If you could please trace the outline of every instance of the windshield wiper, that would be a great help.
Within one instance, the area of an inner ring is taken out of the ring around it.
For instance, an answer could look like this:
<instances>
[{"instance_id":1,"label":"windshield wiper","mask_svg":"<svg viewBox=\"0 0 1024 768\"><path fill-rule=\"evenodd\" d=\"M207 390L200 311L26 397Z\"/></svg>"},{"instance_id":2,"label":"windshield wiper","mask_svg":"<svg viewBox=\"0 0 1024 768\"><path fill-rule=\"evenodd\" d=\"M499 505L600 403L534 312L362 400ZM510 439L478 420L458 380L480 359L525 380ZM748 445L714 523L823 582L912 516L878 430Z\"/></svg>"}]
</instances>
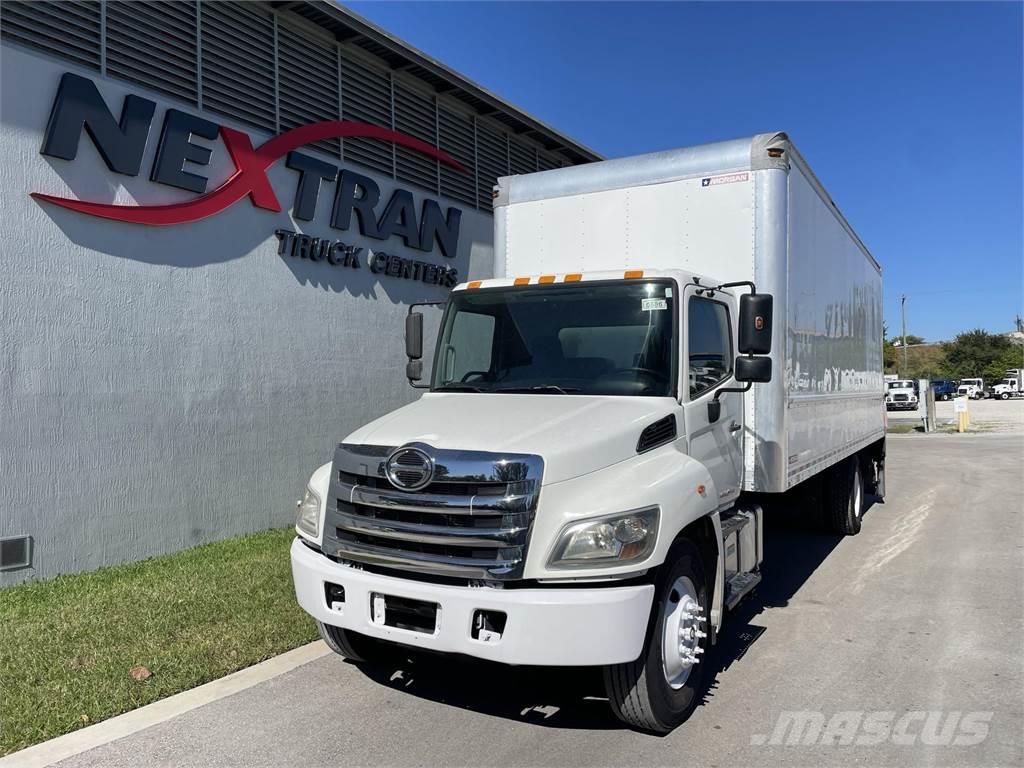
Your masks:
<instances>
[{"instance_id":1,"label":"windshield wiper","mask_svg":"<svg viewBox=\"0 0 1024 768\"><path fill-rule=\"evenodd\" d=\"M557 385L540 385L529 387L517 387L499 388L494 392L515 393L537 393L560 394L567 394L580 391L580 388L564 388Z\"/></svg>"},{"instance_id":2,"label":"windshield wiper","mask_svg":"<svg viewBox=\"0 0 1024 768\"><path fill-rule=\"evenodd\" d=\"M479 393L493 391L491 390L468 384L447 384L436 387L431 391L465 392L474 392Z\"/></svg>"}]
</instances>

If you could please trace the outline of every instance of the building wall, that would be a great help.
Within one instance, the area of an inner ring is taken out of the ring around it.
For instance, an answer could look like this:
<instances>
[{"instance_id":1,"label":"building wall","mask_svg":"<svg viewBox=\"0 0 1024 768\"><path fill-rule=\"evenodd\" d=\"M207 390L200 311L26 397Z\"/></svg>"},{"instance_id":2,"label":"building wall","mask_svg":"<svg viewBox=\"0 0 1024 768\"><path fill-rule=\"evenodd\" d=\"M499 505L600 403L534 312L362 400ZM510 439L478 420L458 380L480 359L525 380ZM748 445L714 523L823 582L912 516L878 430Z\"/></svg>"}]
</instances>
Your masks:
<instances>
[{"instance_id":1,"label":"building wall","mask_svg":"<svg viewBox=\"0 0 1024 768\"><path fill-rule=\"evenodd\" d=\"M358 270L278 254L277 227L457 268L460 280L489 276L492 260L490 213L402 182L420 204L426 197L463 210L456 258L406 249L399 237L382 242L328 227L333 191L322 193L313 222L294 221L290 211L299 175L279 161L267 174L285 209L280 215L255 207L246 198L208 219L164 228L97 219L30 198L31 191L105 202L155 204L188 200L194 195L151 182L148 178L165 109L172 106L248 133L257 147L271 134L4 41L0 60L0 315L0 537L29 534L33 540L32 567L0 574L0 585L138 559L229 536L289 523L306 479L350 430L416 397L404 378L403 321L409 302L443 299L448 289L371 273L365 260ZM41 140L62 73L77 72L94 80L116 117L127 92L158 102L139 176L112 174L84 132L73 162L40 155ZM219 141L211 141L210 189L229 176L234 168ZM374 177L385 201L397 182L307 147L303 152Z\"/></svg>"}]
</instances>

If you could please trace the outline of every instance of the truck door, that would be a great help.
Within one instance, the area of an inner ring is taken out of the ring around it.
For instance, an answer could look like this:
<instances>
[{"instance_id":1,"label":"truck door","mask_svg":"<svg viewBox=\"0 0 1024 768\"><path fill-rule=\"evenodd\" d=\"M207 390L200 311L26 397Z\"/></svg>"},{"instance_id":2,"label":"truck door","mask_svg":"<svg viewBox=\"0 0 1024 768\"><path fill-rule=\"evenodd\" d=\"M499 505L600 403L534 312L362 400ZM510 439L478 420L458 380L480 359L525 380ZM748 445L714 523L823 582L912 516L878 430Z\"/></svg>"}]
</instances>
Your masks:
<instances>
[{"instance_id":1,"label":"truck door","mask_svg":"<svg viewBox=\"0 0 1024 768\"><path fill-rule=\"evenodd\" d=\"M720 395L721 410L719 418L713 422L709 421L708 405L717 389L727 385L732 378L734 357L733 344L733 306L725 294L718 294L722 299L690 295L685 312L683 399L689 455L703 463L712 475L720 502L731 500L739 494L742 483L743 395L734 391Z\"/></svg>"}]
</instances>

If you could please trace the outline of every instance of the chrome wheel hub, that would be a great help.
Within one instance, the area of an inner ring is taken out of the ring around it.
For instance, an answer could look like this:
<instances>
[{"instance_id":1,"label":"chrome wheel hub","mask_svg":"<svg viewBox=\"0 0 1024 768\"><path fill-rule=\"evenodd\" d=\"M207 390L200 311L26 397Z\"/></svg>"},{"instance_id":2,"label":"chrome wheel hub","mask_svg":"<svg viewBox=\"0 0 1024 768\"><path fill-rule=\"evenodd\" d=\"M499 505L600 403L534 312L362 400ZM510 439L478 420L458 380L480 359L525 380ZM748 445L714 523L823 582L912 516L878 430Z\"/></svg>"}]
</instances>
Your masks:
<instances>
[{"instance_id":1,"label":"chrome wheel hub","mask_svg":"<svg viewBox=\"0 0 1024 768\"><path fill-rule=\"evenodd\" d=\"M698 663L704 650L700 643L705 636L706 618L698 600L696 588L691 580L686 576L676 579L666 596L662 609L664 617L662 628L663 668L667 682L674 690L684 686L693 666Z\"/></svg>"}]
</instances>

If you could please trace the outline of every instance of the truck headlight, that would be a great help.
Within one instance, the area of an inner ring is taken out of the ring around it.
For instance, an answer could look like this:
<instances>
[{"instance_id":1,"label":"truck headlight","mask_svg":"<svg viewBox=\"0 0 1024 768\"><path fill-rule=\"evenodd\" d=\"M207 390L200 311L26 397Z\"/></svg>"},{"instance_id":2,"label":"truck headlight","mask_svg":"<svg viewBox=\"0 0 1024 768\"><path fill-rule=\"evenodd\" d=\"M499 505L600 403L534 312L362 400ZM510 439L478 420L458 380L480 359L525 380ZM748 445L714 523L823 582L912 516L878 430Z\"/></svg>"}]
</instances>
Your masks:
<instances>
[{"instance_id":1,"label":"truck headlight","mask_svg":"<svg viewBox=\"0 0 1024 768\"><path fill-rule=\"evenodd\" d=\"M574 523L566 526L559 535L549 561L550 567L589 567L613 564L621 564L646 558L654 548L657 538L659 507L651 507L624 513L620 513Z\"/></svg>"},{"instance_id":2,"label":"truck headlight","mask_svg":"<svg viewBox=\"0 0 1024 768\"><path fill-rule=\"evenodd\" d=\"M316 538L319 532L319 520L321 500L317 493L307 486L303 499L297 503L296 524L297 529L311 537Z\"/></svg>"}]
</instances>

